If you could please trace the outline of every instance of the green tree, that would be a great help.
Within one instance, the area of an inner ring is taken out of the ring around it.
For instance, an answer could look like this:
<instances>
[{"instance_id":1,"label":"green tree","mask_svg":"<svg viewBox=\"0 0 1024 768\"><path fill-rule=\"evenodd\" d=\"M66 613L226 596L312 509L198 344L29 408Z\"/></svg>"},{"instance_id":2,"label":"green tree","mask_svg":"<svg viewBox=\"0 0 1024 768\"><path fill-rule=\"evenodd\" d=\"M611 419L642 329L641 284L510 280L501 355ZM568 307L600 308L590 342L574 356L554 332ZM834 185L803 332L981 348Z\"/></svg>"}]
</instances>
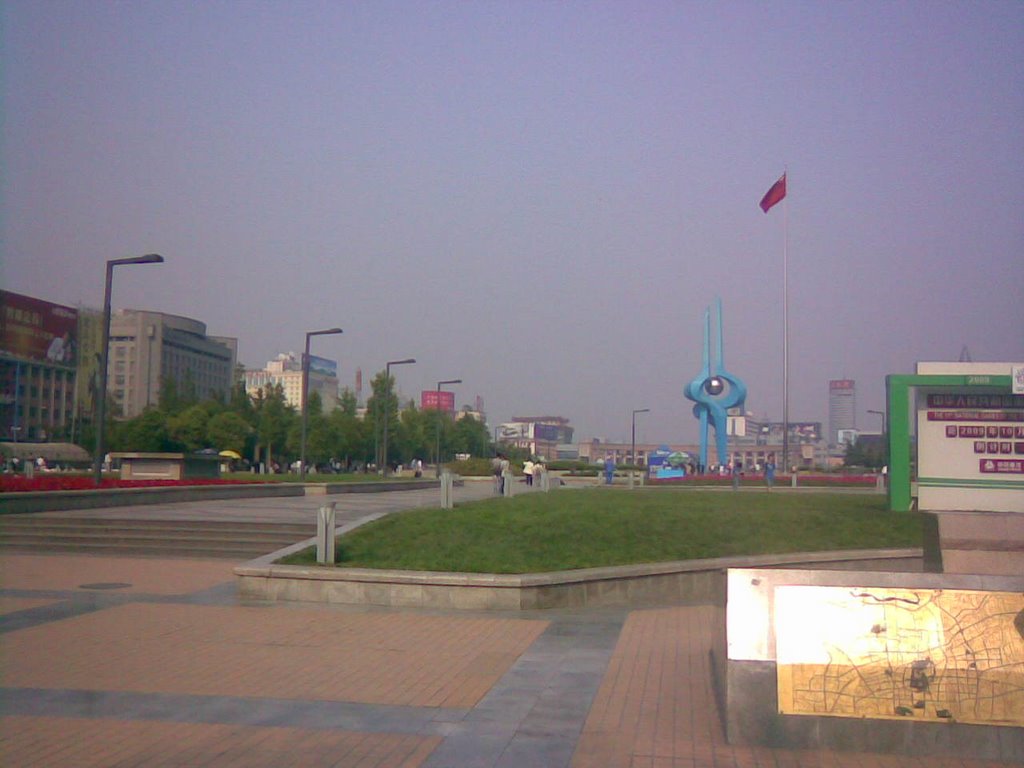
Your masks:
<instances>
[{"instance_id":1,"label":"green tree","mask_svg":"<svg viewBox=\"0 0 1024 768\"><path fill-rule=\"evenodd\" d=\"M306 460L309 466L326 463L331 456L331 439L328 421L323 412L321 395L315 391L310 393L307 405ZM289 427L288 436L288 449L294 456L301 456L301 434L302 430L301 412Z\"/></svg>"},{"instance_id":2,"label":"green tree","mask_svg":"<svg viewBox=\"0 0 1024 768\"><path fill-rule=\"evenodd\" d=\"M417 458L422 460L429 459L433 454L433 449L435 432L432 427L434 421L430 412L425 412L416 408L414 402L410 401L399 417L399 426L396 437L396 450L393 455L396 461L406 464Z\"/></svg>"},{"instance_id":3,"label":"green tree","mask_svg":"<svg viewBox=\"0 0 1024 768\"><path fill-rule=\"evenodd\" d=\"M876 436L861 435L857 440L847 445L844 460L844 466L850 466L863 467L873 469L880 469L889 463L888 452L888 435Z\"/></svg>"},{"instance_id":4,"label":"green tree","mask_svg":"<svg viewBox=\"0 0 1024 768\"><path fill-rule=\"evenodd\" d=\"M367 399L367 409L365 419L369 426L374 439L375 449L375 462L379 465L384 465L386 457L382 457L384 441L382 433L385 413L387 413L388 445L388 453L390 458L394 458L392 447L398 434L398 400L394 390L394 376L388 377L384 370L373 377L371 384L372 395Z\"/></svg>"},{"instance_id":5,"label":"green tree","mask_svg":"<svg viewBox=\"0 0 1024 768\"><path fill-rule=\"evenodd\" d=\"M166 414L151 407L135 418L119 423L109 432L110 438L107 443L108 451L169 452L181 450L182 446L173 440L168 429Z\"/></svg>"},{"instance_id":6,"label":"green tree","mask_svg":"<svg viewBox=\"0 0 1024 768\"><path fill-rule=\"evenodd\" d=\"M158 409L167 414L176 414L199 402L196 392L196 387L189 374L181 384L171 377L161 377Z\"/></svg>"},{"instance_id":7,"label":"green tree","mask_svg":"<svg viewBox=\"0 0 1024 768\"><path fill-rule=\"evenodd\" d=\"M249 445L249 441L253 431L252 427L244 418L234 411L224 411L211 417L207 425L207 438L208 444L220 450L232 450L244 456Z\"/></svg>"},{"instance_id":8,"label":"green tree","mask_svg":"<svg viewBox=\"0 0 1024 768\"><path fill-rule=\"evenodd\" d=\"M464 413L461 419L456 420L452 428L452 435L449 455L456 453L466 453L476 457L488 456L493 452L490 435L485 424L474 417Z\"/></svg>"},{"instance_id":9,"label":"green tree","mask_svg":"<svg viewBox=\"0 0 1024 768\"><path fill-rule=\"evenodd\" d=\"M282 386L278 384L261 389L254 400L254 408L256 419L257 440L254 457L256 461L261 448L265 450L265 461L269 467L274 461L273 450L275 446L283 450L290 427L296 418L295 409L286 402Z\"/></svg>"},{"instance_id":10,"label":"green tree","mask_svg":"<svg viewBox=\"0 0 1024 768\"><path fill-rule=\"evenodd\" d=\"M340 393L338 410L348 416L357 417L358 402L356 396L350 388L344 387Z\"/></svg>"},{"instance_id":11,"label":"green tree","mask_svg":"<svg viewBox=\"0 0 1024 768\"><path fill-rule=\"evenodd\" d=\"M222 411L222 407L213 399L187 407L178 413L167 417L167 426L172 440L183 447L187 451L191 452L211 447L207 434L209 421L216 413Z\"/></svg>"},{"instance_id":12,"label":"green tree","mask_svg":"<svg viewBox=\"0 0 1024 768\"><path fill-rule=\"evenodd\" d=\"M353 462L368 462L373 460L374 444L372 426L366 421L360 420L356 415L355 397L351 398L351 409L346 403L346 399L343 392L341 407L331 412L327 417L331 456L347 465Z\"/></svg>"}]
</instances>

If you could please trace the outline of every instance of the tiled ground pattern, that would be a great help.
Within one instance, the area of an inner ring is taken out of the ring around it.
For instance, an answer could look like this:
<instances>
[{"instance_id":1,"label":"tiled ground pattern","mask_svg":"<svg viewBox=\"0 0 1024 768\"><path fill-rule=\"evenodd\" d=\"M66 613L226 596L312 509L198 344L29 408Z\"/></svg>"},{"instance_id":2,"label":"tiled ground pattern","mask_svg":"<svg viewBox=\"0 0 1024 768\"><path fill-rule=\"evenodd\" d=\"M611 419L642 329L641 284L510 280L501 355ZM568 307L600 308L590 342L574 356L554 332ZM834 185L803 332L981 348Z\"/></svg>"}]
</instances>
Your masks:
<instances>
[{"instance_id":1,"label":"tiled ground pattern","mask_svg":"<svg viewBox=\"0 0 1024 768\"><path fill-rule=\"evenodd\" d=\"M73 766L77 768L112 768L116 766L145 766L149 768L202 768L206 766L245 766L249 768L285 768L289 766L308 766L348 768L417 768L439 743L441 738L396 734L370 734L329 730L310 730L282 727L263 727L59 718L29 718L13 716L0 719L0 763L6 766Z\"/></svg>"},{"instance_id":2,"label":"tiled ground pattern","mask_svg":"<svg viewBox=\"0 0 1024 768\"><path fill-rule=\"evenodd\" d=\"M42 555L9 553L5 552L0 559L0 588L8 590L77 590L84 584L120 583L131 585L118 590L123 593L142 593L158 595L187 594L233 580L233 562L183 559L159 559L140 557L101 557L81 555Z\"/></svg>"},{"instance_id":3,"label":"tiled ground pattern","mask_svg":"<svg viewBox=\"0 0 1024 768\"><path fill-rule=\"evenodd\" d=\"M722 620L720 608L702 606L630 612L585 724L572 763L572 768L813 768L995 768L1005 763L930 756L917 757L869 753L789 750L728 746L717 711L711 682L710 655L713 627Z\"/></svg>"},{"instance_id":4,"label":"tiled ground pattern","mask_svg":"<svg viewBox=\"0 0 1024 768\"><path fill-rule=\"evenodd\" d=\"M482 618L456 618L398 614L355 614L324 611L138 603L131 603L11 633L3 641L5 656L18 662L2 668L4 687L78 689L338 701L429 707L473 707L546 627L546 622Z\"/></svg>"}]
</instances>

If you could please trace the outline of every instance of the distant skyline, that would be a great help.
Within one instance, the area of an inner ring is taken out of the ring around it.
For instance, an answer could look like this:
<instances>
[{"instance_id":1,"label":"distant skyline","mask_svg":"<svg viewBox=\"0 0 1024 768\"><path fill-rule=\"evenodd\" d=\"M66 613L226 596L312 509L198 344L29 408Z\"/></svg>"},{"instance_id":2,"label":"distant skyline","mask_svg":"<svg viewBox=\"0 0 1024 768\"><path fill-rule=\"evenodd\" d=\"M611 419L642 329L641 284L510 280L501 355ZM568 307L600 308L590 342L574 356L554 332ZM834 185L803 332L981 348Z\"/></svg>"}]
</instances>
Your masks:
<instances>
[{"instance_id":1,"label":"distant skyline","mask_svg":"<svg viewBox=\"0 0 1024 768\"><path fill-rule=\"evenodd\" d=\"M700 370L703 309L722 296L726 366L748 384L747 408L759 418L782 419L782 265L784 220L789 226L790 421L828 421L828 380L856 380L858 428L876 430L886 374L910 372L917 360L957 360L965 345L975 361L1024 359L1024 4L622 3L191 3L130 4L9 0L1 10L2 106L0 142L0 287L59 303L101 307L105 260L158 251L167 263L118 269L113 306L181 314L206 322L210 334L238 337L240 361L251 368L303 346L305 331L340 325L345 335L314 340L312 354L339 361L338 378L351 386L360 367L365 387L388 360L415 356L419 362L393 371L402 394L411 397L452 377L458 406L482 396L492 425L520 414L569 417L578 437L629 440L632 409L651 408L636 420L641 442L693 442L698 430L682 388ZM757 203L785 170L788 197L765 215Z\"/></svg>"}]
</instances>

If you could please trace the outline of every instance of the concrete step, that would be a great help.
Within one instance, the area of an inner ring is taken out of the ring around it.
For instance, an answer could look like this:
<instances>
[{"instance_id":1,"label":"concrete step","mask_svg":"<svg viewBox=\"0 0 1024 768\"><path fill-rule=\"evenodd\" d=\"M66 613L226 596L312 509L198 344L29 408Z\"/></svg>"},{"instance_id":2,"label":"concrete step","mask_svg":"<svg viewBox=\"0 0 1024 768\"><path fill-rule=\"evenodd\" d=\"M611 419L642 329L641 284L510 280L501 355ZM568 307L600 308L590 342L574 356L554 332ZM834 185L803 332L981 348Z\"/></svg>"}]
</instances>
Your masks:
<instances>
[{"instance_id":1,"label":"concrete step","mask_svg":"<svg viewBox=\"0 0 1024 768\"><path fill-rule=\"evenodd\" d=\"M80 554L157 556L162 557L208 559L227 559L237 561L249 560L269 553L278 548L257 547L242 545L209 547L202 545L177 546L172 542L166 542L158 546L133 546L122 544L105 544L101 543L81 544L74 544L62 542L50 542L38 545L20 543L4 544L0 549L6 552L17 552L31 554L75 553Z\"/></svg>"},{"instance_id":2,"label":"concrete step","mask_svg":"<svg viewBox=\"0 0 1024 768\"><path fill-rule=\"evenodd\" d=\"M193 528L209 531L226 530L234 531L257 530L274 530L301 533L315 529L315 523L311 520L307 522L280 522L213 520L196 520L180 518L168 519L136 519L23 515L0 516L0 531L33 530L61 530L79 528L118 528L128 530L175 530Z\"/></svg>"},{"instance_id":3,"label":"concrete step","mask_svg":"<svg viewBox=\"0 0 1024 768\"><path fill-rule=\"evenodd\" d=\"M70 551L208 557L248 558L266 554L315 535L315 524L179 520L122 520L87 518L59 518L31 516L15 518L8 516L0 520L0 549L40 552Z\"/></svg>"}]
</instances>

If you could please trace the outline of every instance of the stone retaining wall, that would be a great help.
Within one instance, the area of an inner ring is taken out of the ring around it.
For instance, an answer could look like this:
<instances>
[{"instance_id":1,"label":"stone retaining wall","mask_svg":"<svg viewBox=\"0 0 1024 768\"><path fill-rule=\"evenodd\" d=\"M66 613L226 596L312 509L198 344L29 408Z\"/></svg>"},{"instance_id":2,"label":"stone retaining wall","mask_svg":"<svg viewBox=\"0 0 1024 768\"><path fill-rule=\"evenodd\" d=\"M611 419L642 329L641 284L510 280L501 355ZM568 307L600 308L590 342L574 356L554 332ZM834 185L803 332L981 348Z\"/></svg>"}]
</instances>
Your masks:
<instances>
[{"instance_id":1,"label":"stone retaining wall","mask_svg":"<svg viewBox=\"0 0 1024 768\"><path fill-rule=\"evenodd\" d=\"M366 493L420 489L424 487L437 486L439 482L432 480L417 481L387 481L360 483L267 483L152 487L62 491L0 493L0 514L27 513L202 501L323 495L345 493Z\"/></svg>"},{"instance_id":2,"label":"stone retaining wall","mask_svg":"<svg viewBox=\"0 0 1024 768\"><path fill-rule=\"evenodd\" d=\"M311 545L305 542L236 567L239 595L249 599L315 602L437 609L494 610L563 609L691 603L725 604L725 569L740 567L805 567L856 570L886 570L920 572L924 563L921 549L875 550L727 558L589 569L551 573L527 574L472 574L279 565L274 561Z\"/></svg>"}]
</instances>

